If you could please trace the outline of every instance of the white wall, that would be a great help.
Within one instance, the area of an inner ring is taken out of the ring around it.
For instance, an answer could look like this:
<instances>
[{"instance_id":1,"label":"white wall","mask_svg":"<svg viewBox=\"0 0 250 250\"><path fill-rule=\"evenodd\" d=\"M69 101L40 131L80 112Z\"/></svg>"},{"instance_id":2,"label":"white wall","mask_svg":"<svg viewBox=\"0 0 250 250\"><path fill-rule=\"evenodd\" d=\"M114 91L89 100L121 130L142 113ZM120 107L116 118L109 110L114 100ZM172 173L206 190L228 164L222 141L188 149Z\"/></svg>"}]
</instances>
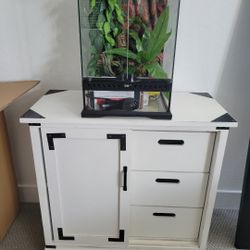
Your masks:
<instances>
[{"instance_id":1,"label":"white wall","mask_svg":"<svg viewBox=\"0 0 250 250\"><path fill-rule=\"evenodd\" d=\"M249 27L250 23L250 0L221 0L217 1L199 0L191 0L187 1L183 0L182 2L178 44L177 48L176 67L174 83L175 85L175 90L200 91L206 91L212 94L239 122L239 128L231 130L221 176L217 205L219 207L229 206L233 208L237 208L239 203L246 158L247 148L250 136L250 103L249 99L250 89L250 31Z\"/></svg>"},{"instance_id":2,"label":"white wall","mask_svg":"<svg viewBox=\"0 0 250 250\"><path fill-rule=\"evenodd\" d=\"M240 121L240 128L232 130L225 158L220 186L222 197L231 197L223 201L223 205L231 201L232 194L238 198L242 183L242 179L246 153L246 147L249 136L250 126L250 117L248 112L250 104L246 96L250 93L248 81L250 74L248 69L250 64L249 52L250 36L248 27L249 23L250 0L182 0L174 80L174 90L201 91L209 92L215 97ZM31 79L38 79L42 81L40 86L22 98L8 109L7 115L16 171L23 200L36 200L36 195L34 170L27 127L18 123L18 116L26 110L47 88L62 89L80 89L80 66L76 0L0 0L0 80ZM227 205L238 206L238 202ZM226 196L222 194L225 191L230 194Z\"/></svg>"}]
</instances>

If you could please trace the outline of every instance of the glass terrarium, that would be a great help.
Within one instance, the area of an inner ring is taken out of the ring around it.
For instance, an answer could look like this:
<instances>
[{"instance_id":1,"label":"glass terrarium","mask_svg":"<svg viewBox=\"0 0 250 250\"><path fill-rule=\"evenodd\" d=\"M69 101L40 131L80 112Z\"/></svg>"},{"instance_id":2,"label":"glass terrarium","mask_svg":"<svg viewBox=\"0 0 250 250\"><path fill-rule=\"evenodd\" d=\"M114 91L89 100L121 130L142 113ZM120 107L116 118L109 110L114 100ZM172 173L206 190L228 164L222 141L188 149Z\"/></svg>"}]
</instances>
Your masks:
<instances>
[{"instance_id":1,"label":"glass terrarium","mask_svg":"<svg viewBox=\"0 0 250 250\"><path fill-rule=\"evenodd\" d=\"M84 108L82 112L82 117L119 116L144 116L161 119L171 119L170 105L171 101L172 83L177 29L180 0L79 0L79 16L81 51L82 76L83 98Z\"/></svg>"}]
</instances>

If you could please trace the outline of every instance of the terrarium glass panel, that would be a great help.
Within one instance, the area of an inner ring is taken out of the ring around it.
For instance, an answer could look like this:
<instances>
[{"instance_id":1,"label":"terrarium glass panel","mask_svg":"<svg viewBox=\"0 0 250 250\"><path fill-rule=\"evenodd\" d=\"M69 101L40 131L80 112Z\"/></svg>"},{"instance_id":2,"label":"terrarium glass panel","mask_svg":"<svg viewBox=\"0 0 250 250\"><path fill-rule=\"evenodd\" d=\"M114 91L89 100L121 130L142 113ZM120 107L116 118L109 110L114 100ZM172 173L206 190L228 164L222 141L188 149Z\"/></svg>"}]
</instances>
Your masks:
<instances>
[{"instance_id":1,"label":"terrarium glass panel","mask_svg":"<svg viewBox=\"0 0 250 250\"><path fill-rule=\"evenodd\" d=\"M109 111L116 110L123 111L146 112L148 109L151 112L159 112L155 104L165 100L166 113L169 111L174 60L179 6L179 0L79 0L79 16L80 30L82 74L83 80L84 109L87 111ZM136 88L133 89L134 83L138 83Z\"/></svg>"}]
</instances>

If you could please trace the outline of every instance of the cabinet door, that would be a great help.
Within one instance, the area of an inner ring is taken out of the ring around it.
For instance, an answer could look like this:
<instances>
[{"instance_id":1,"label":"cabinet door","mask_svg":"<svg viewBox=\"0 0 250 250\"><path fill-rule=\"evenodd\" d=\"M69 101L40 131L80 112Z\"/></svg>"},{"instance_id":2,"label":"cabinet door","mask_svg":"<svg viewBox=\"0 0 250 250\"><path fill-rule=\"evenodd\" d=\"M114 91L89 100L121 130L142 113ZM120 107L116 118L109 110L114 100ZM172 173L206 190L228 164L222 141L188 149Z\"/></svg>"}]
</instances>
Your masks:
<instances>
[{"instance_id":1,"label":"cabinet door","mask_svg":"<svg viewBox=\"0 0 250 250\"><path fill-rule=\"evenodd\" d=\"M119 244L126 244L127 240L128 212L129 205L127 187L127 164L126 135L121 133L113 133L105 131L81 129L51 129L47 128L42 130L42 138L45 158L49 198L54 237L55 242L78 245L103 246L107 246Z\"/></svg>"}]
</instances>

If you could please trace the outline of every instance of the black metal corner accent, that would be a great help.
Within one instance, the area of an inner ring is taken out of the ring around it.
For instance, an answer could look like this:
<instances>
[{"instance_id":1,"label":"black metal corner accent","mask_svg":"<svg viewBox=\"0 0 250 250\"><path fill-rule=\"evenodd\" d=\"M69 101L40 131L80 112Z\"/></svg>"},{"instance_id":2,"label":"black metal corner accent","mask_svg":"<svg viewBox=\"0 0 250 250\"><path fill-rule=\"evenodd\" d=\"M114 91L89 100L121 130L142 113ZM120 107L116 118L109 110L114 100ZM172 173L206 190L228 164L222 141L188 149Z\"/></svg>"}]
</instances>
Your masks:
<instances>
[{"instance_id":1,"label":"black metal corner accent","mask_svg":"<svg viewBox=\"0 0 250 250\"><path fill-rule=\"evenodd\" d=\"M27 125L32 126L39 126L40 128L41 124L39 123L30 123Z\"/></svg>"},{"instance_id":2,"label":"black metal corner accent","mask_svg":"<svg viewBox=\"0 0 250 250\"><path fill-rule=\"evenodd\" d=\"M45 248L56 249L56 246L54 245L45 245Z\"/></svg>"},{"instance_id":3,"label":"black metal corner accent","mask_svg":"<svg viewBox=\"0 0 250 250\"><path fill-rule=\"evenodd\" d=\"M120 150L122 151L126 151L126 134L107 134L107 139L119 139L120 141Z\"/></svg>"},{"instance_id":4,"label":"black metal corner accent","mask_svg":"<svg viewBox=\"0 0 250 250\"><path fill-rule=\"evenodd\" d=\"M213 98L209 93L205 92L191 92L191 94L197 95L209 98L213 99Z\"/></svg>"},{"instance_id":5,"label":"black metal corner accent","mask_svg":"<svg viewBox=\"0 0 250 250\"><path fill-rule=\"evenodd\" d=\"M58 228L58 236L59 240L75 240L75 237L71 236L64 236L63 233L63 229L62 228Z\"/></svg>"},{"instance_id":6,"label":"black metal corner accent","mask_svg":"<svg viewBox=\"0 0 250 250\"><path fill-rule=\"evenodd\" d=\"M55 150L54 145L54 140L55 138L59 139L62 138L66 138L66 134L64 133L49 133L47 134L47 138L49 149L50 150Z\"/></svg>"},{"instance_id":7,"label":"black metal corner accent","mask_svg":"<svg viewBox=\"0 0 250 250\"><path fill-rule=\"evenodd\" d=\"M49 95L58 93L63 92L68 90L50 90L43 95Z\"/></svg>"},{"instance_id":8,"label":"black metal corner accent","mask_svg":"<svg viewBox=\"0 0 250 250\"><path fill-rule=\"evenodd\" d=\"M231 116L227 113L213 120L212 122L236 122L236 120Z\"/></svg>"},{"instance_id":9,"label":"black metal corner accent","mask_svg":"<svg viewBox=\"0 0 250 250\"><path fill-rule=\"evenodd\" d=\"M124 230L120 230L119 233L119 238L108 238L108 241L113 242L124 242L125 236L125 231Z\"/></svg>"},{"instance_id":10,"label":"black metal corner accent","mask_svg":"<svg viewBox=\"0 0 250 250\"><path fill-rule=\"evenodd\" d=\"M216 127L216 130L229 130L229 127Z\"/></svg>"},{"instance_id":11,"label":"black metal corner accent","mask_svg":"<svg viewBox=\"0 0 250 250\"><path fill-rule=\"evenodd\" d=\"M34 119L43 118L41 119L46 118L44 117L38 113L34 111L31 109L28 110L28 111L21 116L21 118L30 118Z\"/></svg>"}]
</instances>

